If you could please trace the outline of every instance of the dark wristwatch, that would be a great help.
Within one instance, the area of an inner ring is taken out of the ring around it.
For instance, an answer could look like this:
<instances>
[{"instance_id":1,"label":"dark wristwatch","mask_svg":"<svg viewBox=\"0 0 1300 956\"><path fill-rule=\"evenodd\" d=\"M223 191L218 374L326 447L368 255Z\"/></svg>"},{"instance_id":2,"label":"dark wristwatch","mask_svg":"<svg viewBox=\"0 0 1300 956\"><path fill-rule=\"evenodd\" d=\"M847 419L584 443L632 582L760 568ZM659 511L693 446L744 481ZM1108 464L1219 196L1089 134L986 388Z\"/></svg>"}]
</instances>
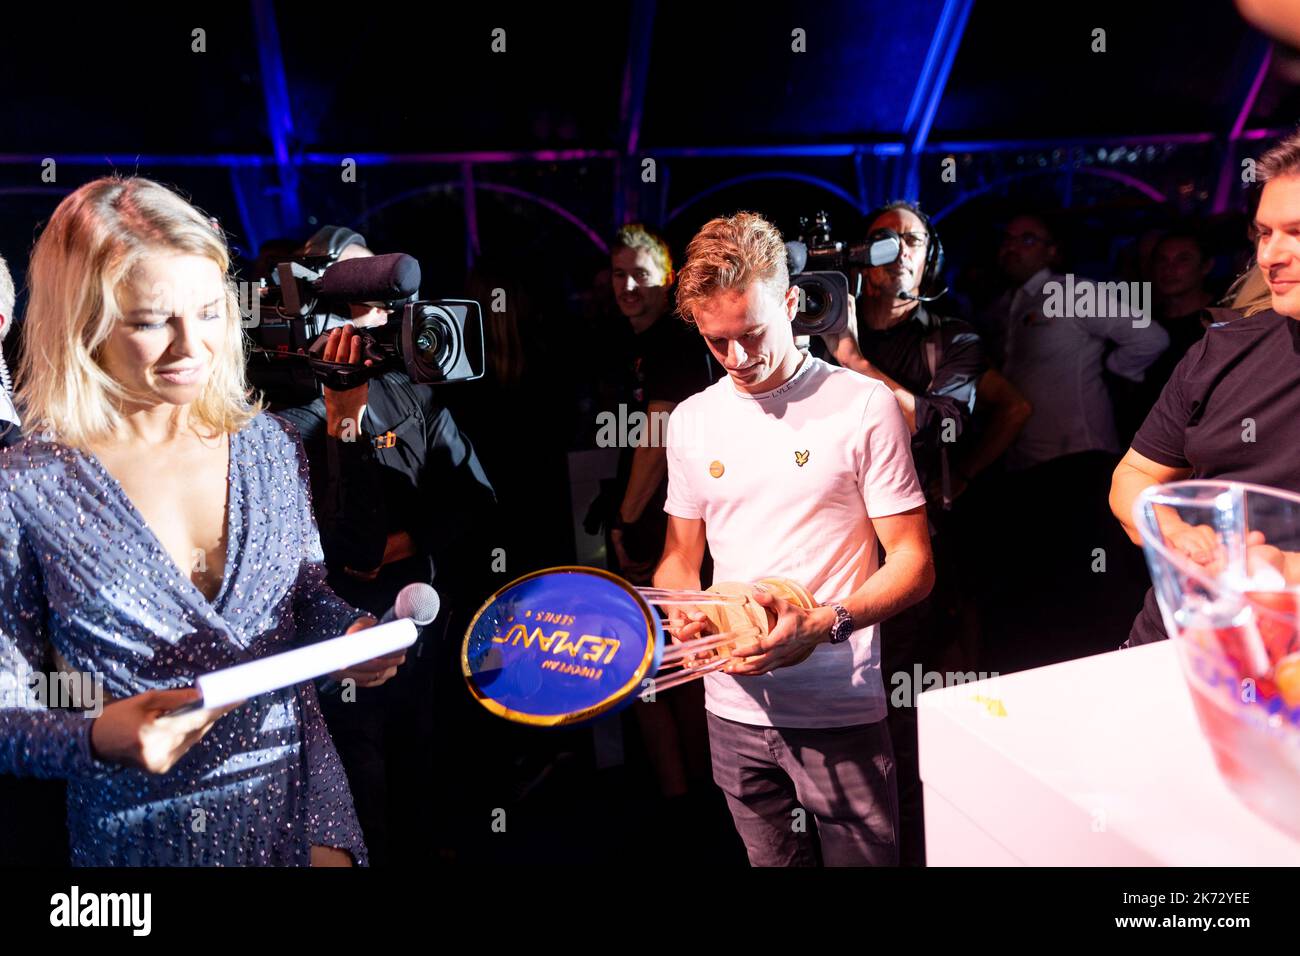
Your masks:
<instances>
[{"instance_id":1,"label":"dark wristwatch","mask_svg":"<svg viewBox=\"0 0 1300 956\"><path fill-rule=\"evenodd\" d=\"M842 605L832 605L835 612L835 621L831 628L830 633L829 644L841 644L848 640L854 631L852 616Z\"/></svg>"}]
</instances>

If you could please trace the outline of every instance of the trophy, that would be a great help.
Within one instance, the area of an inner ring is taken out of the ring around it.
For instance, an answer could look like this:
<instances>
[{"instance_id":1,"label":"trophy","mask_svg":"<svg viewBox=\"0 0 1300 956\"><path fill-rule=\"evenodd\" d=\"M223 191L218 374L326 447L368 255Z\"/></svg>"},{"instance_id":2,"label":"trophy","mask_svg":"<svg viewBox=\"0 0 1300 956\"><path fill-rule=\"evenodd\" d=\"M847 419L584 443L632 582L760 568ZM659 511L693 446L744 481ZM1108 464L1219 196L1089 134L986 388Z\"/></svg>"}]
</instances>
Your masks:
<instances>
[{"instance_id":1,"label":"trophy","mask_svg":"<svg viewBox=\"0 0 1300 956\"><path fill-rule=\"evenodd\" d=\"M799 583L781 578L765 578L752 583L724 582L700 591L635 587L616 575L600 569L570 565L526 574L494 593L477 612L467 630L462 650L462 670L472 695L487 709L511 721L540 726L557 726L581 722L624 707L636 697L654 695L724 668L737 646L764 638L777 621L774 613L754 600L757 586L806 610L818 606L810 592ZM706 633L681 642L675 638L692 610L704 616ZM678 608L677 623L665 622L655 608Z\"/></svg>"},{"instance_id":2,"label":"trophy","mask_svg":"<svg viewBox=\"0 0 1300 956\"><path fill-rule=\"evenodd\" d=\"M1150 487L1140 494L1133 508L1165 627L1177 650L1196 715L1225 782L1250 809L1292 835L1300 838L1300 649L1300 496L1262 486L1224 481L1184 481Z\"/></svg>"}]
</instances>

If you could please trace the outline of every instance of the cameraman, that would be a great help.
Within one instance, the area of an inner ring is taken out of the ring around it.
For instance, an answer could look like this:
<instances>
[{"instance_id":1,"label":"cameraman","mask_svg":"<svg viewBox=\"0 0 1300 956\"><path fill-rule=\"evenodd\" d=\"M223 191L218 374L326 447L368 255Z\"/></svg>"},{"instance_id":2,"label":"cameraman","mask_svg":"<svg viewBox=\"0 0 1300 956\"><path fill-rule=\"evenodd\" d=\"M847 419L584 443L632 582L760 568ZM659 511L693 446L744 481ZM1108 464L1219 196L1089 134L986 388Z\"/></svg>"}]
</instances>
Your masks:
<instances>
[{"instance_id":1,"label":"cameraman","mask_svg":"<svg viewBox=\"0 0 1300 956\"><path fill-rule=\"evenodd\" d=\"M942 247L926 215L913 203L895 200L872 213L866 220L868 238L884 228L897 232L902 244L895 262L863 270L864 292L850 315L846 333L822 337L837 363L882 382L893 392L911 432L914 463L927 496L936 567L936 589L930 597L882 623L882 673L890 691L889 721L899 769L900 859L904 865L923 865L924 848L915 705L916 686L900 701L893 675L901 672L910 682L916 664L933 664L954 635L943 619L961 606L954 573L949 511L973 478L1001 457L1030 415L1030 405L1005 378L987 365L978 334L968 323L935 313L928 305L941 281ZM980 434L969 434L975 408L988 409Z\"/></svg>"},{"instance_id":2,"label":"cameraman","mask_svg":"<svg viewBox=\"0 0 1300 956\"><path fill-rule=\"evenodd\" d=\"M926 304L943 294L933 294L941 279L942 247L924 212L912 202L894 200L867 218L868 237L885 228L895 231L902 241L897 261L864 270L865 287L845 334L822 337L838 363L882 382L892 390L912 432L915 463L932 504L932 512L950 510L951 503L966 490L973 479L1001 457L1032 413L1028 401L1000 374L988 366L978 334L967 322L938 314ZM957 439L968 433L975 409L988 412L984 426L972 440L958 444Z\"/></svg>"},{"instance_id":3,"label":"cameraman","mask_svg":"<svg viewBox=\"0 0 1300 956\"><path fill-rule=\"evenodd\" d=\"M473 561L484 524L491 516L496 497L473 448L428 385L413 383L404 371L388 371L350 390L323 389L323 396L307 405L276 413L297 426L310 462L314 506L332 589L349 602L378 616L391 608L400 589L413 582L430 582L439 590L443 608L425 633L443 634L456 608L470 605L483 595L471 569L488 570L487 560ZM418 799L432 781L404 777L432 766L432 694L436 655L419 653L397 679L374 689L344 687L321 693L321 703L350 780L360 821L374 864L386 863L398 841L389 841L387 821L428 818ZM363 343L357 330L380 329L388 323L390 309L371 303L350 304L351 319L328 329L325 361L360 363ZM297 256L326 257L334 261L373 255L359 233L330 225L318 231ZM410 800L400 812L390 813L390 802Z\"/></svg>"}]
</instances>

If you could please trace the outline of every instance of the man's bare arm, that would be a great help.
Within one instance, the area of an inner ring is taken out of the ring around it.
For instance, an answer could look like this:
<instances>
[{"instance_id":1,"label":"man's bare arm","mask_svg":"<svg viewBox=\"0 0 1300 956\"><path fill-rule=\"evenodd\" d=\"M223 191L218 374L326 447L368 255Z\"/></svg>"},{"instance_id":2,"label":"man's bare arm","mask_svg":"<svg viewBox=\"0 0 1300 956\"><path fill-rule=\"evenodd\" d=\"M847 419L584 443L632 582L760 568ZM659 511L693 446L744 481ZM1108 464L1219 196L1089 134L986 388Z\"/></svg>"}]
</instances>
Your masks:
<instances>
[{"instance_id":1,"label":"man's bare arm","mask_svg":"<svg viewBox=\"0 0 1300 956\"><path fill-rule=\"evenodd\" d=\"M653 444L650 440L655 428L647 427L646 441L634 450L628 485L621 503L619 515L624 522L631 523L639 519L667 473L666 449L662 444L662 436L659 444ZM647 410L650 423L660 421L657 416L670 414L675 407L675 403L663 401L650 401Z\"/></svg>"},{"instance_id":2,"label":"man's bare arm","mask_svg":"<svg viewBox=\"0 0 1300 956\"><path fill-rule=\"evenodd\" d=\"M1139 545L1143 542L1132 517L1134 503L1141 492L1149 487L1190 477L1191 469L1166 466L1152 460L1130 448L1118 465L1113 475L1109 498L1109 502L1112 512L1119 521L1132 542Z\"/></svg>"},{"instance_id":3,"label":"man's bare arm","mask_svg":"<svg viewBox=\"0 0 1300 956\"><path fill-rule=\"evenodd\" d=\"M653 576L654 586L664 588L697 590L701 588L700 571L706 544L705 526L702 519L688 519L669 514L663 554Z\"/></svg>"},{"instance_id":4,"label":"man's bare arm","mask_svg":"<svg viewBox=\"0 0 1300 956\"><path fill-rule=\"evenodd\" d=\"M886 554L884 564L850 595L838 600L852 616L855 629L877 623L922 600L934 586L934 569L925 507L920 506L906 512L871 520ZM756 594L756 600L776 613L779 619L767 637L738 647L733 655L734 660L724 668L728 673L739 675L761 674L780 667L796 665L808 657L818 644L828 641L835 616L833 607L825 605L809 610L796 607L768 592Z\"/></svg>"},{"instance_id":5,"label":"man's bare arm","mask_svg":"<svg viewBox=\"0 0 1300 956\"><path fill-rule=\"evenodd\" d=\"M706 546L706 530L703 520L683 518L669 514L663 554L653 576L653 584L657 587L682 590L701 590L700 570ZM673 641L685 641L702 635L710 628L705 617L701 612L688 613L682 606L668 607L670 633Z\"/></svg>"},{"instance_id":6,"label":"man's bare arm","mask_svg":"<svg viewBox=\"0 0 1300 956\"><path fill-rule=\"evenodd\" d=\"M863 356L858 339L856 311L856 299L849 295L846 331L831 335L821 335L823 342L839 364L863 375L880 381L893 393L911 435L916 433L916 395L888 376Z\"/></svg>"},{"instance_id":7,"label":"man's bare arm","mask_svg":"<svg viewBox=\"0 0 1300 956\"><path fill-rule=\"evenodd\" d=\"M926 509L922 506L898 514L871 520L885 553L884 564L850 595L840 602L853 617L855 628L865 627L889 618L924 599L932 589L935 576Z\"/></svg>"}]
</instances>

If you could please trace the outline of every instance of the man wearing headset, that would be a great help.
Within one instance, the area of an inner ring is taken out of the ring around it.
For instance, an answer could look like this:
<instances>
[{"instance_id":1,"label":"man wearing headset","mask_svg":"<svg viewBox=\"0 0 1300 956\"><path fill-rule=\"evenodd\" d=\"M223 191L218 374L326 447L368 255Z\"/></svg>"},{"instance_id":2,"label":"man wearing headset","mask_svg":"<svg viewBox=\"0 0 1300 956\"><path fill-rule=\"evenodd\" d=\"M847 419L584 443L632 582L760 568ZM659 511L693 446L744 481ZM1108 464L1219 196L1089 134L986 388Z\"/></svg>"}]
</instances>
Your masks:
<instances>
[{"instance_id":1,"label":"man wearing headset","mask_svg":"<svg viewBox=\"0 0 1300 956\"><path fill-rule=\"evenodd\" d=\"M892 263L863 271L863 293L855 304L846 333L822 337L837 363L882 382L893 392L911 432L914 463L927 494L936 564L936 589L930 597L881 624L882 672L890 702L888 717L898 768L900 820L900 862L904 865L924 864L924 842L915 709L914 664L934 664L949 634L941 614L958 603L951 595L954 573L943 556L952 534L940 534L953 503L975 476L995 462L1011 444L1032 411L1027 401L1003 376L988 366L978 334L967 322L938 315L927 304L942 295L943 246L924 212L912 202L894 201L866 217L867 236L889 228L901 238L900 256ZM976 436L969 435L972 415L979 408L983 426Z\"/></svg>"},{"instance_id":2,"label":"man wearing headset","mask_svg":"<svg viewBox=\"0 0 1300 956\"><path fill-rule=\"evenodd\" d=\"M834 358L842 365L881 381L891 389L913 434L913 451L919 474L933 502L946 510L975 477L1004 453L1030 415L1029 404L1005 378L988 366L978 334L967 322L937 314L926 305L941 296L942 244L922 210L908 201L894 201L873 212L866 220L868 236L889 228L901 237L900 255L893 263L864 270L864 288L845 334L823 337ZM976 408L988 411L987 423L976 441L958 444Z\"/></svg>"}]
</instances>

